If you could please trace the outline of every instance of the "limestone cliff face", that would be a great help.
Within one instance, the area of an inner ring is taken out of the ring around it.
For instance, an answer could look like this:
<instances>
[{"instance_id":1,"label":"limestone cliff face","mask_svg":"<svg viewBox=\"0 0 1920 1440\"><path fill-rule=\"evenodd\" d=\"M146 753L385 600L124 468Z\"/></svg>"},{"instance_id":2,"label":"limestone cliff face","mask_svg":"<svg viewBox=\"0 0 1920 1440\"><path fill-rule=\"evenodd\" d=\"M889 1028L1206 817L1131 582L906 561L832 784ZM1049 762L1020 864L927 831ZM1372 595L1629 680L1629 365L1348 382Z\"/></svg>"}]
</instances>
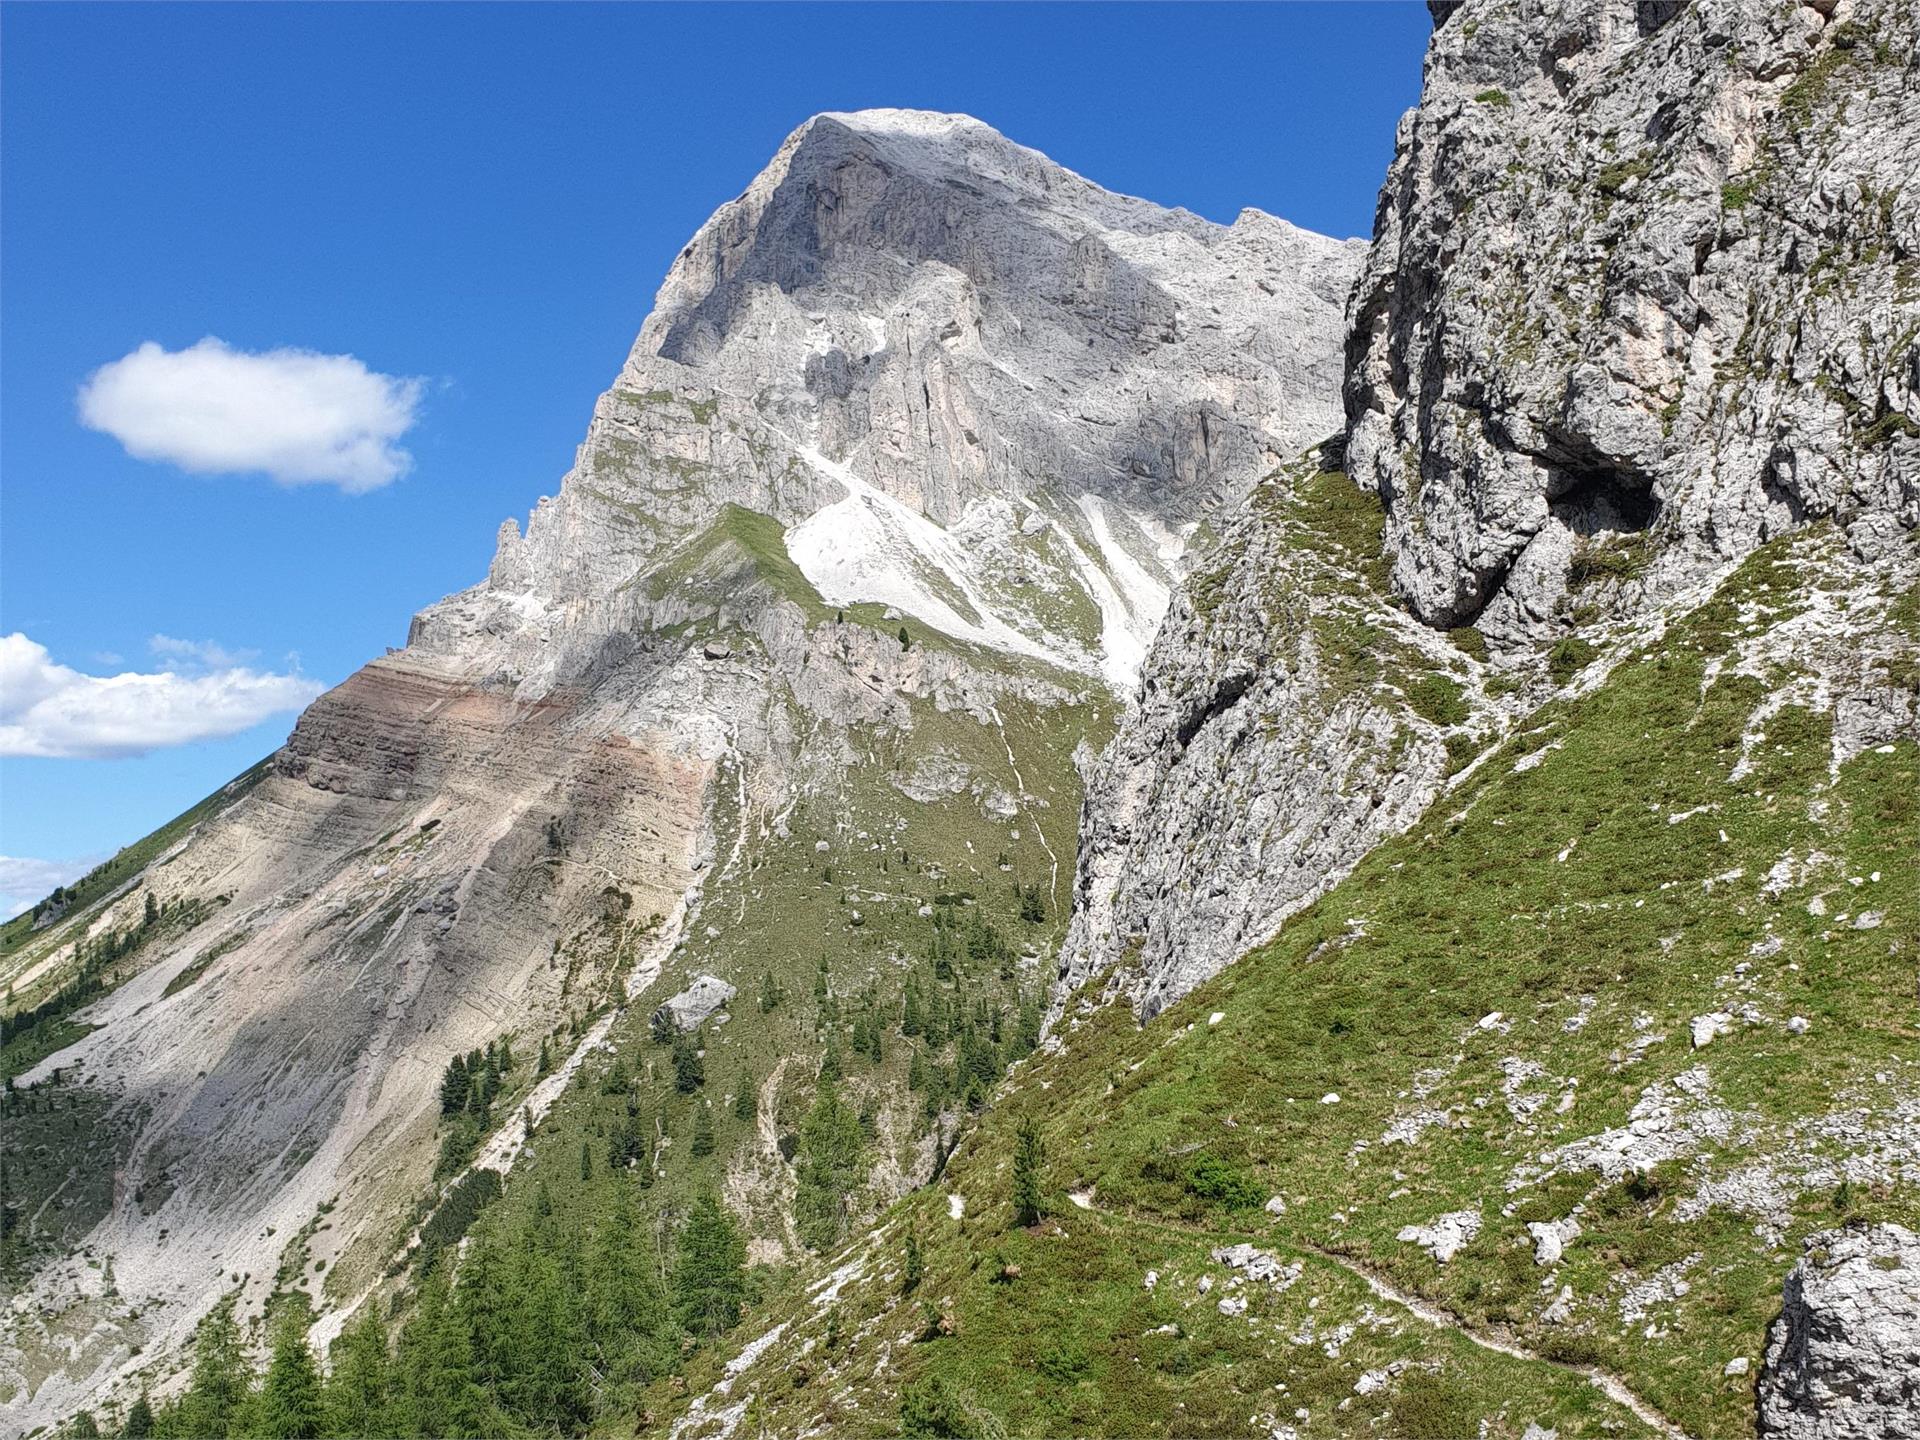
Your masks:
<instances>
[{"instance_id":1,"label":"limestone cliff face","mask_svg":"<svg viewBox=\"0 0 1920 1440\"><path fill-rule=\"evenodd\" d=\"M1367 644L1406 656L1364 686L1325 662L1326 639L1268 600L1275 587L1304 602L1315 588L1281 539L1302 517L1253 518L1197 570L1214 593L1178 599L1145 667L1138 707L1090 775L1074 924L1060 967L1069 988L1112 965L1147 1012L1233 961L1437 796L1447 767L1433 761L1437 717L1460 758L1546 696L1629 624L1645 622L1769 539L1829 518L1845 533L1855 577L1907 571L1920 503L1920 191L1920 94L1914 10L1901 4L1469 4L1438 6L1420 107L1402 119L1366 262L1348 309L1345 432L1327 451L1382 507L1387 579ZM1912 722L1897 686L1864 682L1863 730L1884 737ZM1464 685L1465 704L1409 715L1406 687L1425 667ZM1409 615L1433 642L1455 626L1494 669L1395 634ZM1383 769L1382 737L1409 728ZM1822 671L1831 657L1780 657Z\"/></svg>"},{"instance_id":2,"label":"limestone cliff face","mask_svg":"<svg viewBox=\"0 0 1920 1440\"><path fill-rule=\"evenodd\" d=\"M1420 109L1402 120L1395 161L1381 194L1375 240L1349 316L1347 392L1351 473L1386 500L1395 585L1417 615L1440 626L1476 622L1494 640L1538 639L1564 629L1581 602L1629 611L1812 519L1834 517L1869 554L1920 518L1920 427L1912 416L1920 375L1920 102L1913 7L1873 0L1784 5L1732 0L1686 5L1582 2L1523 7L1476 3L1439 7ZM1596 563L1606 583L1567 600Z\"/></svg>"},{"instance_id":3,"label":"limestone cliff face","mask_svg":"<svg viewBox=\"0 0 1920 1440\"><path fill-rule=\"evenodd\" d=\"M816 841L862 855L911 838L918 863L1002 890L1016 861L1062 911L1078 793L1067 755L1138 669L1193 530L1338 417L1340 312L1361 253L1250 210L1229 227L1111 194L967 118L885 110L810 120L683 251L557 494L501 530L486 580L416 616L406 648L376 660L312 706L261 774L140 880L145 890L207 917L142 949L141 971L85 1013L95 1030L23 1079L82 1074L112 1101L120 1181L83 1250L46 1266L0 1343L10 1426L67 1414L99 1385L172 1353L213 1299L242 1278L242 1313L258 1313L293 1236L326 1328L375 1287L434 1166L437 1077L449 1058L507 1033L575 1050L485 1142L479 1162L504 1169L624 1005L698 965L744 991L761 926L792 950L794 892L765 893L774 850L820 887ZM736 1156L725 1185L766 1259L790 1245L788 1162L775 1145L776 1073L756 1150ZM59 974L75 935L139 917L133 893L48 934L5 978ZM935 1148L903 1119L876 1172L876 1203L926 1170ZM920 902L854 892L879 929L884 908ZM821 931L842 946L850 924L836 904Z\"/></svg>"}]
</instances>

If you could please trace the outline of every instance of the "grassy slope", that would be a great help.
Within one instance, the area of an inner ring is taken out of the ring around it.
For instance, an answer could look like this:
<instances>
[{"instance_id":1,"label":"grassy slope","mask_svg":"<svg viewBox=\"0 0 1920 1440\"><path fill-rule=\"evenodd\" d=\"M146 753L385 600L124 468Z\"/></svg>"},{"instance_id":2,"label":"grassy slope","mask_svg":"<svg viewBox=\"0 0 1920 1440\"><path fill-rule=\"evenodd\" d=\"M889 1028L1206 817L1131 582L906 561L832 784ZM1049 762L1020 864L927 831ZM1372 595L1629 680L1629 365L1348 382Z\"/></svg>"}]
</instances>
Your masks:
<instances>
[{"instance_id":1,"label":"grassy slope","mask_svg":"<svg viewBox=\"0 0 1920 1440\"><path fill-rule=\"evenodd\" d=\"M1269 1412L1306 1434L1359 1433L1517 1435L1534 1419L1572 1436L1637 1422L1565 1368L1492 1354L1379 1301L1318 1251L1334 1252L1540 1355L1604 1367L1693 1434L1748 1434L1752 1379L1721 1375L1727 1359L1757 1356L1800 1236L1856 1214L1920 1221L1920 1196L1910 1184L1838 1183L1840 1156L1868 1148L1821 1139L1811 1116L1852 1110L1866 1129L1887 1126L1890 1090L1914 1088L1919 758L1910 742L1857 757L1830 779L1828 717L1790 707L1768 722L1753 774L1730 784L1748 717L1773 685L1719 669L1736 637L1794 613L1804 579L1787 547L1753 559L1717 596L1588 695L1543 709L1415 832L1380 847L1351 878L1258 951L1142 1030L1111 1009L1068 1031L1064 1055L1036 1058L955 1157L941 1187L967 1197L961 1222L938 1192L910 1198L840 1300L842 1348L793 1369L802 1334L824 1343L827 1307L770 1309L796 1327L736 1389L776 1431L830 1418L841 1433L888 1433L899 1424L898 1395L944 1395L957 1432L1235 1433ZM1626 1124L1635 1102L1694 1071L1707 1087L1677 1109L1730 1124L1636 1182L1539 1162L1553 1147ZM1249 1317L1225 1318L1193 1289L1217 1235L1243 1235L1304 1264L1303 1280L1282 1294L1255 1285ZM1030 1234L1010 1228L1010 1137L1025 1114L1042 1126L1057 1224ZM1288 1204L1286 1216L1224 1209L1187 1183L1203 1154ZM1482 1232L1444 1268L1396 1233L1458 1208L1479 1212ZM1560 1220L1579 1205L1583 1231L1557 1267L1537 1267L1526 1221ZM1748 1003L1758 1017L1696 1053L1687 1036L1691 1016ZM1775 897L1760 886L1778 859L1819 849L1832 859ZM904 1301L897 1276L909 1224L922 1236L928 1276ZM1633 1316L1627 1289L1663 1271L1688 1283ZM1725 1203L1756 1195L1755 1164L1782 1183L1771 1215ZM1387 1128L1423 1109L1448 1113L1404 1144L1382 1144ZM1362 1396L1359 1377L1397 1355L1422 1362ZM949 1315L959 1337L921 1341L924 1302ZM1855 930L1837 916L1870 908L1885 915L1879 929ZM1562 1284L1573 1291L1567 1320L1543 1318ZM1093 1210L1066 1203L1065 1191L1090 1186ZM1330 1356L1325 1338L1349 1323L1357 1330Z\"/></svg>"}]
</instances>

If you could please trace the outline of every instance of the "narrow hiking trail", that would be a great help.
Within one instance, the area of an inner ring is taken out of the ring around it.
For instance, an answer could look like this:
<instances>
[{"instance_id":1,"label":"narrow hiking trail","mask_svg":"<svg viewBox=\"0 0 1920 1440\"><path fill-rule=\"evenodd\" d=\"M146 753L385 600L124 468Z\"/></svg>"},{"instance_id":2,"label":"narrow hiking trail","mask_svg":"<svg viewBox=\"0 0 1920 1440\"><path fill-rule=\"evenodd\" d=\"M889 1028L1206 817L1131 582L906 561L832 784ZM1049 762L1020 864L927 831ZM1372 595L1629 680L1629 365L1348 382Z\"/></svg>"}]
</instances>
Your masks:
<instances>
[{"instance_id":1,"label":"narrow hiking trail","mask_svg":"<svg viewBox=\"0 0 1920 1440\"><path fill-rule=\"evenodd\" d=\"M1529 1348L1504 1329L1475 1325L1446 1307L1398 1287L1362 1263L1310 1241L1288 1237L1256 1236L1210 1231L1118 1212L1095 1205L1091 1194L1080 1192L1069 1195L1079 1210L1111 1222L1197 1238L1269 1244L1333 1266L1365 1284L1373 1295L1401 1308L1426 1325L1452 1332L1479 1349L1579 1376L1667 1440L1695 1440L1694 1436L1669 1418L1616 1375L1597 1366L1558 1360Z\"/></svg>"},{"instance_id":2,"label":"narrow hiking trail","mask_svg":"<svg viewBox=\"0 0 1920 1440\"><path fill-rule=\"evenodd\" d=\"M1450 1330L1478 1347L1513 1358L1545 1365L1582 1377L1616 1403L1629 1410L1646 1425L1673 1440L1693 1440L1693 1436L1671 1420L1612 1373L1593 1366L1555 1359L1521 1345L1508 1331L1473 1326L1456 1313L1397 1286L1350 1258L1304 1242L1294 1242L1295 1246L1361 1280L1375 1296L1397 1305L1429 1325Z\"/></svg>"}]
</instances>

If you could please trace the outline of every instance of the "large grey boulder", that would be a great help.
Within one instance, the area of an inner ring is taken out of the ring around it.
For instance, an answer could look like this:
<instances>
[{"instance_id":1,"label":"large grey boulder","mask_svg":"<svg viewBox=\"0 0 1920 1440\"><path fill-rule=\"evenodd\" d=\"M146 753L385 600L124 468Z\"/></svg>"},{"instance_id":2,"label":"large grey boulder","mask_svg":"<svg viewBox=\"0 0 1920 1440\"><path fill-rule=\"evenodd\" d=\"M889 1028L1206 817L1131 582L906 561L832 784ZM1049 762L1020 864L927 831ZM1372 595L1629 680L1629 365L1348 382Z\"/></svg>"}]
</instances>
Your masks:
<instances>
[{"instance_id":1,"label":"large grey boulder","mask_svg":"<svg viewBox=\"0 0 1920 1440\"><path fill-rule=\"evenodd\" d=\"M1801 1440L1907 1440L1920 1435L1920 1235L1894 1223L1827 1231L1808 1238L1805 1257L1786 1278L1781 1315L1773 1325L1758 1385L1759 1434Z\"/></svg>"},{"instance_id":2,"label":"large grey boulder","mask_svg":"<svg viewBox=\"0 0 1920 1440\"><path fill-rule=\"evenodd\" d=\"M733 999L737 992L734 986L711 975L703 975L696 978L687 988L664 1002L653 1014L653 1023L670 1022L678 1031L694 1030Z\"/></svg>"}]
</instances>

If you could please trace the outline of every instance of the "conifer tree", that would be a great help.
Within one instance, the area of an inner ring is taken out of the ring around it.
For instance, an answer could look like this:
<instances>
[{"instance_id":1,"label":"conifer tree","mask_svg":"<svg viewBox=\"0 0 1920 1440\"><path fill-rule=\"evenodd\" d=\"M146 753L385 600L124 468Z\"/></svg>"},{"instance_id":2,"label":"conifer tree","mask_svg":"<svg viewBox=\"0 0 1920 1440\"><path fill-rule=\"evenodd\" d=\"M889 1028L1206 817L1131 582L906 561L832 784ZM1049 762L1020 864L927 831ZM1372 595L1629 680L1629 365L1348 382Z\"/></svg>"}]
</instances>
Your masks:
<instances>
[{"instance_id":1,"label":"conifer tree","mask_svg":"<svg viewBox=\"0 0 1920 1440\"><path fill-rule=\"evenodd\" d=\"M155 1431L155 1416L148 1395L143 1390L130 1407L120 1431L120 1440L150 1440Z\"/></svg>"},{"instance_id":2,"label":"conifer tree","mask_svg":"<svg viewBox=\"0 0 1920 1440\"><path fill-rule=\"evenodd\" d=\"M903 1273L903 1292L910 1292L918 1287L924 1276L924 1263L916 1227L910 1224L907 1231L905 1246L905 1257Z\"/></svg>"},{"instance_id":3,"label":"conifer tree","mask_svg":"<svg viewBox=\"0 0 1920 1440\"><path fill-rule=\"evenodd\" d=\"M588 1274L590 1344L600 1373L614 1388L645 1385L667 1370L673 1358L666 1336L667 1318L665 1297L656 1275L631 1193L623 1186L595 1233Z\"/></svg>"},{"instance_id":4,"label":"conifer tree","mask_svg":"<svg viewBox=\"0 0 1920 1440\"><path fill-rule=\"evenodd\" d=\"M737 1119L744 1121L752 1121L756 1116L756 1098L753 1084L749 1073L742 1069L740 1074L734 1102L734 1112Z\"/></svg>"},{"instance_id":5,"label":"conifer tree","mask_svg":"<svg viewBox=\"0 0 1920 1440\"><path fill-rule=\"evenodd\" d=\"M533 1244L531 1234L515 1248L506 1310L505 1344L495 1348L500 1362L497 1396L502 1406L532 1429L557 1429L563 1434L575 1433L586 1414L587 1395L582 1361L588 1345L576 1288L565 1279L561 1257Z\"/></svg>"},{"instance_id":6,"label":"conifer tree","mask_svg":"<svg viewBox=\"0 0 1920 1440\"><path fill-rule=\"evenodd\" d=\"M202 1320L196 1336L195 1359L191 1380L182 1401L180 1418L184 1433L198 1437L223 1437L241 1432L250 1395L248 1371L234 1314L234 1297L228 1295Z\"/></svg>"},{"instance_id":7,"label":"conifer tree","mask_svg":"<svg viewBox=\"0 0 1920 1440\"><path fill-rule=\"evenodd\" d=\"M589 1142L583 1138L580 1149L580 1177L583 1183L592 1179L592 1156Z\"/></svg>"},{"instance_id":8,"label":"conifer tree","mask_svg":"<svg viewBox=\"0 0 1920 1440\"><path fill-rule=\"evenodd\" d=\"M716 1146L711 1106L703 1100L696 1110L690 1150L696 1157L712 1154Z\"/></svg>"},{"instance_id":9,"label":"conifer tree","mask_svg":"<svg viewBox=\"0 0 1920 1440\"><path fill-rule=\"evenodd\" d=\"M704 1082L704 1066L697 1035L676 1034L673 1044L673 1064L676 1090L683 1094L693 1094Z\"/></svg>"},{"instance_id":10,"label":"conifer tree","mask_svg":"<svg viewBox=\"0 0 1920 1440\"><path fill-rule=\"evenodd\" d=\"M864 1178L865 1135L856 1112L842 1099L835 1084L823 1081L801 1130L795 1209L796 1223L802 1238L817 1251L829 1248L844 1235L850 1200Z\"/></svg>"},{"instance_id":11,"label":"conifer tree","mask_svg":"<svg viewBox=\"0 0 1920 1440\"><path fill-rule=\"evenodd\" d=\"M318 1440L324 1430L320 1382L312 1350L306 1338L312 1315L304 1299L283 1301L274 1320L271 1357L258 1401L251 1434L265 1440Z\"/></svg>"},{"instance_id":12,"label":"conifer tree","mask_svg":"<svg viewBox=\"0 0 1920 1440\"><path fill-rule=\"evenodd\" d=\"M460 1113L467 1105L468 1079L465 1057L457 1054L447 1065L440 1088L440 1104L442 1117Z\"/></svg>"},{"instance_id":13,"label":"conifer tree","mask_svg":"<svg viewBox=\"0 0 1920 1440\"><path fill-rule=\"evenodd\" d=\"M377 1315L368 1311L344 1330L331 1351L332 1371L322 1393L328 1435L344 1440L354 1437L381 1440L394 1434L391 1413L391 1367L385 1328Z\"/></svg>"},{"instance_id":14,"label":"conifer tree","mask_svg":"<svg viewBox=\"0 0 1920 1440\"><path fill-rule=\"evenodd\" d=\"M680 1230L673 1279L676 1319L697 1340L709 1339L738 1323L745 1290L742 1272L746 1248L737 1228L712 1191L697 1198Z\"/></svg>"},{"instance_id":15,"label":"conifer tree","mask_svg":"<svg viewBox=\"0 0 1920 1440\"><path fill-rule=\"evenodd\" d=\"M1037 1124L1031 1116L1024 1116L1017 1129L1013 1177L1013 1199L1016 1223L1022 1225L1036 1224L1045 1212L1042 1173L1044 1162L1044 1146Z\"/></svg>"},{"instance_id":16,"label":"conifer tree","mask_svg":"<svg viewBox=\"0 0 1920 1440\"><path fill-rule=\"evenodd\" d=\"M444 1267L437 1267L423 1288L419 1310L403 1331L399 1367L401 1373L403 1433L422 1436L475 1436L484 1432L484 1395L474 1378L472 1338L464 1315L450 1302Z\"/></svg>"}]
</instances>

